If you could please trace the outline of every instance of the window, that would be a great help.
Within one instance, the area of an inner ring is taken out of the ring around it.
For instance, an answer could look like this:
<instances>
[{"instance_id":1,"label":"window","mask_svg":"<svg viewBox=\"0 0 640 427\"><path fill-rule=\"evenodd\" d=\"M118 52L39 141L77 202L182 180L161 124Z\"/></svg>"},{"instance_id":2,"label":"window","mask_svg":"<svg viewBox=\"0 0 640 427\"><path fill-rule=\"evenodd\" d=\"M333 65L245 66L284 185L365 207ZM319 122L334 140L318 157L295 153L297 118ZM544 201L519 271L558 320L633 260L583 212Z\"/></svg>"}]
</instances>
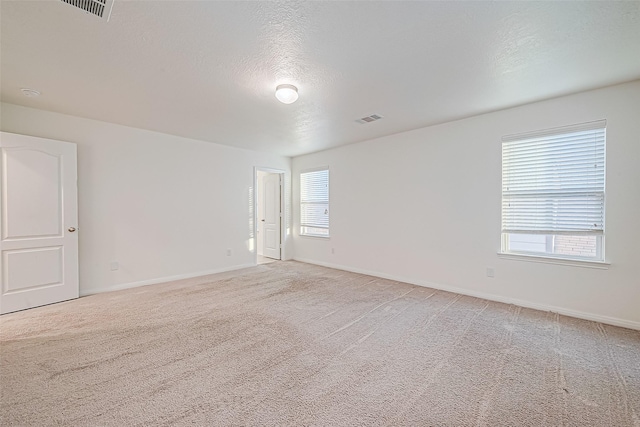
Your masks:
<instances>
[{"instance_id":1,"label":"window","mask_svg":"<svg viewBox=\"0 0 640 427\"><path fill-rule=\"evenodd\" d=\"M300 211L301 235L320 237L329 237L329 172L328 168L321 168L302 172L300 175L300 198L301 202Z\"/></svg>"},{"instance_id":2,"label":"window","mask_svg":"<svg viewBox=\"0 0 640 427\"><path fill-rule=\"evenodd\" d=\"M502 141L502 252L546 256L557 258L598 261L604 261L605 149L606 121L597 121L563 128L506 137Z\"/></svg>"}]
</instances>

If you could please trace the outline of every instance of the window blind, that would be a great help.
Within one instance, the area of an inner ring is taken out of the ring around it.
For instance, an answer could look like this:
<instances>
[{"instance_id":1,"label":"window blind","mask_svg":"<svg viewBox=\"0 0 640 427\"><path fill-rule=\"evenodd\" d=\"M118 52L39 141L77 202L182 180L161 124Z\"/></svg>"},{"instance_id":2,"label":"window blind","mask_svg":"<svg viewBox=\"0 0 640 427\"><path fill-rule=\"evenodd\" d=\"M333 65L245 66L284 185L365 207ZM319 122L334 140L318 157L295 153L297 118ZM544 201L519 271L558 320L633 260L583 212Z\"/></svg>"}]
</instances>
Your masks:
<instances>
[{"instance_id":1,"label":"window blind","mask_svg":"<svg viewBox=\"0 0 640 427\"><path fill-rule=\"evenodd\" d=\"M504 137L502 143L502 233L594 235L602 235L604 230L605 172L605 146L606 120L536 133Z\"/></svg>"},{"instance_id":2,"label":"window blind","mask_svg":"<svg viewBox=\"0 0 640 427\"><path fill-rule=\"evenodd\" d=\"M302 172L300 176L301 204L301 213L300 222L302 235L322 236L326 238L329 234L329 172L328 167L324 169Z\"/></svg>"}]
</instances>

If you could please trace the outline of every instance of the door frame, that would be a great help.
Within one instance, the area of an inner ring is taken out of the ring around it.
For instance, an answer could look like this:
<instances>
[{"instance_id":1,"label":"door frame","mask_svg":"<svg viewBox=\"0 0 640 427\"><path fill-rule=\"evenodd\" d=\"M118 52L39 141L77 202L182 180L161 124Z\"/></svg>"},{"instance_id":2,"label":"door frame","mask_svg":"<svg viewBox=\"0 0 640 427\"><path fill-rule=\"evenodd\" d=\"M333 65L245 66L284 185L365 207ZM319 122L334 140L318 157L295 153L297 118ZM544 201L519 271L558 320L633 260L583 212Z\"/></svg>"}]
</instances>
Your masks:
<instances>
[{"instance_id":1,"label":"door frame","mask_svg":"<svg viewBox=\"0 0 640 427\"><path fill-rule=\"evenodd\" d=\"M285 190L284 192L286 172L285 170L271 168L254 166L253 175L253 187L254 191L253 198L253 244L253 253L254 257L253 261L254 265L257 265L258 255L258 220L257 216L258 208L257 204L258 202L258 171L280 175L280 229L280 260L285 260L285 238L286 234L285 219Z\"/></svg>"}]
</instances>

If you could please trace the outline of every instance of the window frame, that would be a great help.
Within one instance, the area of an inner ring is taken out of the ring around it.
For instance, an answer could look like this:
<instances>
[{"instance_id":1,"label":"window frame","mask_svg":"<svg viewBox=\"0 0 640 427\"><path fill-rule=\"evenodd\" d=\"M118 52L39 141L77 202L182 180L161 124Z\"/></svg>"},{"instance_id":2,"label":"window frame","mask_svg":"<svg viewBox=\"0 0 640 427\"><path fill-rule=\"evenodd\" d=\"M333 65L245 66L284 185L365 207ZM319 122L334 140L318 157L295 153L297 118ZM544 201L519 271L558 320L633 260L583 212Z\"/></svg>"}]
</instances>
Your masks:
<instances>
[{"instance_id":1,"label":"window frame","mask_svg":"<svg viewBox=\"0 0 640 427\"><path fill-rule=\"evenodd\" d=\"M509 247L509 236L517 233L502 233L501 238L501 248L500 255L518 256L540 258L547 258L562 261L571 261L588 263L607 264L604 257L604 235L596 235L596 257L578 256L572 256L564 254L558 254L547 252L541 252L521 250L511 250ZM548 238L553 238L559 235L547 234L542 234Z\"/></svg>"},{"instance_id":2,"label":"window frame","mask_svg":"<svg viewBox=\"0 0 640 427\"><path fill-rule=\"evenodd\" d=\"M330 199L331 195L330 186L331 179L330 178L330 170L328 166L322 166L301 170L299 173L299 207L300 211L299 220L300 224L298 230L299 236L304 237L326 239L330 239L330 224L326 227L327 233L326 235L322 234L316 234L307 232L303 232L303 228L325 228L320 226L303 225L302 220L303 205L311 202L304 202L302 196L303 187L302 186L302 178L303 174L323 171L327 171L327 200L326 198L327 213L330 222Z\"/></svg>"},{"instance_id":3,"label":"window frame","mask_svg":"<svg viewBox=\"0 0 640 427\"><path fill-rule=\"evenodd\" d=\"M604 175L602 195L602 234L588 234L596 237L596 255L592 257L588 256L553 253L555 237L563 235L570 236L586 235L582 233L573 234L569 231L542 233L527 233L523 231L518 233L508 232L503 229L504 223L504 212L501 206L501 244L499 254L502 258L513 259L522 258L535 261L574 265L583 265L604 268L609 264L605 259L606 213L606 177L607 163L606 159L607 133L607 124L605 119L597 121L513 135L509 135L502 138L501 149L501 168L502 172L501 183L501 205L503 204L505 195L504 190L504 174L505 160L502 145L507 141L511 142L524 141L528 139L545 137L552 138L565 134L590 130L604 130L603 149L604 147L603 164ZM543 252L520 250L511 250L510 245L510 236L519 234L539 234L547 237L547 249L549 245L549 239L551 239L551 248Z\"/></svg>"}]
</instances>

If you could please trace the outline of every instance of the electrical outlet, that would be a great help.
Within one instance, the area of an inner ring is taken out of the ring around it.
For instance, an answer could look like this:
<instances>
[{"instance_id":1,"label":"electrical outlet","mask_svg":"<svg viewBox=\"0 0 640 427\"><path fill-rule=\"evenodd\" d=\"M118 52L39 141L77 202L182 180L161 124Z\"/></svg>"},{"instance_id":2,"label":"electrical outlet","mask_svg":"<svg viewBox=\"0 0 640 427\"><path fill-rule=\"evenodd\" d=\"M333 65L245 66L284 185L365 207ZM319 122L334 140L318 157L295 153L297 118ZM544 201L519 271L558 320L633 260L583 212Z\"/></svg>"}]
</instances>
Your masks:
<instances>
[{"instance_id":1,"label":"electrical outlet","mask_svg":"<svg viewBox=\"0 0 640 427\"><path fill-rule=\"evenodd\" d=\"M492 267L487 267L486 270L486 276L492 278L495 276L495 269Z\"/></svg>"},{"instance_id":2,"label":"electrical outlet","mask_svg":"<svg viewBox=\"0 0 640 427\"><path fill-rule=\"evenodd\" d=\"M119 263L116 261L110 263L110 270L113 271L119 270Z\"/></svg>"},{"instance_id":3,"label":"electrical outlet","mask_svg":"<svg viewBox=\"0 0 640 427\"><path fill-rule=\"evenodd\" d=\"M232 255L232 251L229 247L226 252L227 257L228 256L231 256Z\"/></svg>"}]
</instances>

